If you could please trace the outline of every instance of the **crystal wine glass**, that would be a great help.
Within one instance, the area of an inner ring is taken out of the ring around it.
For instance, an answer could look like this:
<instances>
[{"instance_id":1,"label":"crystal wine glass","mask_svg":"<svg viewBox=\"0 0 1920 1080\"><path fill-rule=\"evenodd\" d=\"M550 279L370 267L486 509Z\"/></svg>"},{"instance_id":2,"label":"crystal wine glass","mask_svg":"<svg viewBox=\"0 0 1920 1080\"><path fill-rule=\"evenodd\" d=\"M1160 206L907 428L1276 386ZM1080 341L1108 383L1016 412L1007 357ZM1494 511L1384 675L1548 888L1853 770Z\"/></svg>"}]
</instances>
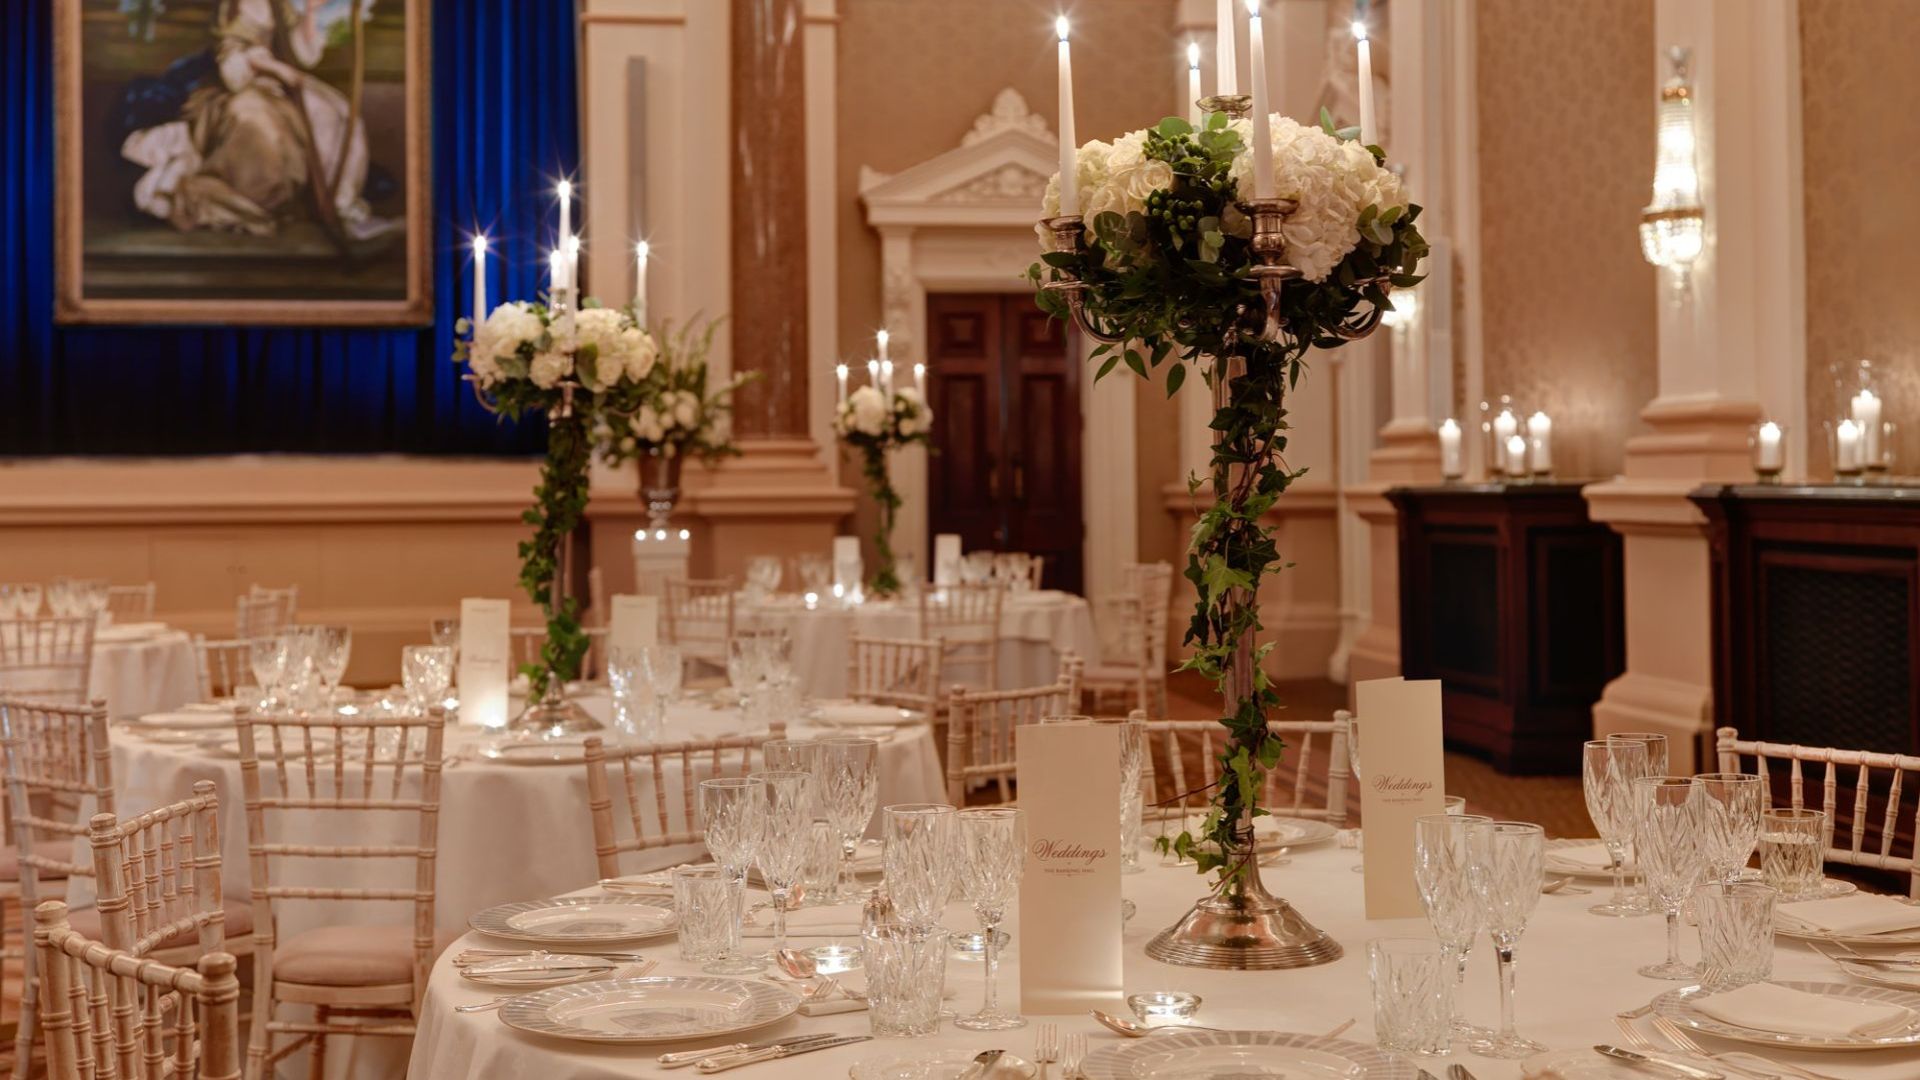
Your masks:
<instances>
[{"instance_id":1,"label":"crystal wine glass","mask_svg":"<svg viewBox=\"0 0 1920 1080\"><path fill-rule=\"evenodd\" d=\"M1527 823L1488 821L1469 825L1469 880L1496 951L1501 992L1501 1028L1492 1038L1470 1042L1469 1049L1483 1056L1505 1059L1521 1059L1547 1049L1543 1044L1517 1034L1514 1019L1515 989L1514 950L1539 899L1543 877L1544 831L1540 825Z\"/></svg>"},{"instance_id":2,"label":"crystal wine glass","mask_svg":"<svg viewBox=\"0 0 1920 1080\"><path fill-rule=\"evenodd\" d=\"M23 618L34 618L38 616L42 600L42 586L37 583L24 583L19 586L17 616Z\"/></svg>"},{"instance_id":3,"label":"crystal wine glass","mask_svg":"<svg viewBox=\"0 0 1920 1080\"><path fill-rule=\"evenodd\" d=\"M963 889L981 925L984 942L985 995L979 1012L953 1020L955 1027L971 1030L1008 1030L1026 1025L1025 1017L1001 1010L997 1001L998 928L1016 892L1023 869L1027 832L1023 812L1016 808L979 808L960 811L957 815L959 848L958 863Z\"/></svg>"},{"instance_id":4,"label":"crystal wine glass","mask_svg":"<svg viewBox=\"0 0 1920 1080\"><path fill-rule=\"evenodd\" d=\"M1460 1008L1469 955L1481 925L1481 911L1468 876L1470 863L1469 827L1486 823L1492 820L1479 815L1445 814L1416 817L1414 874L1423 907L1436 939L1453 955L1456 965L1454 1012L1450 1030L1457 1039L1482 1040L1491 1039L1493 1032L1467 1023Z\"/></svg>"},{"instance_id":5,"label":"crystal wine glass","mask_svg":"<svg viewBox=\"0 0 1920 1080\"><path fill-rule=\"evenodd\" d=\"M931 928L939 925L953 888L955 853L957 845L956 808L949 804L894 804L883 809L885 889L900 921L913 928Z\"/></svg>"},{"instance_id":6,"label":"crystal wine glass","mask_svg":"<svg viewBox=\"0 0 1920 1080\"><path fill-rule=\"evenodd\" d=\"M1707 881L1732 883L1754 853L1761 831L1762 791L1758 775L1738 773L1707 773L1698 775L1699 821L1702 851L1707 870Z\"/></svg>"},{"instance_id":7,"label":"crystal wine glass","mask_svg":"<svg viewBox=\"0 0 1920 1080\"><path fill-rule=\"evenodd\" d=\"M351 656L352 632L349 627L337 625L313 627L314 642L318 655L318 669L327 691L326 703L330 704L343 678ZM451 658L447 667L451 670Z\"/></svg>"},{"instance_id":8,"label":"crystal wine glass","mask_svg":"<svg viewBox=\"0 0 1920 1080\"><path fill-rule=\"evenodd\" d=\"M1682 907L1706 868L1701 818L1706 802L1701 784L1693 778L1648 775L1635 782L1635 799L1638 822L1638 855L1652 901L1666 917L1667 960L1637 969L1642 976L1683 981L1697 978L1695 968L1682 962L1679 953L1679 918Z\"/></svg>"},{"instance_id":9,"label":"crystal wine glass","mask_svg":"<svg viewBox=\"0 0 1920 1080\"><path fill-rule=\"evenodd\" d=\"M820 768L821 750L820 744L812 740L784 738L765 741L761 748L764 768L771 771L802 771L817 776Z\"/></svg>"},{"instance_id":10,"label":"crystal wine glass","mask_svg":"<svg viewBox=\"0 0 1920 1080\"><path fill-rule=\"evenodd\" d=\"M642 670L650 695L647 700L648 714L646 721L654 730L663 730L669 705L677 699L682 685L684 670L682 653L678 647L662 643L652 643L641 647L639 651Z\"/></svg>"},{"instance_id":11,"label":"crystal wine glass","mask_svg":"<svg viewBox=\"0 0 1920 1080\"><path fill-rule=\"evenodd\" d=\"M717 778L700 781L698 791L706 847L733 884L736 891L735 923L743 923L745 878L759 854L768 829L770 802L763 779L751 778ZM740 953L720 956L702 968L711 974L757 974L764 966L764 956L748 956L743 949Z\"/></svg>"},{"instance_id":12,"label":"crystal wine glass","mask_svg":"<svg viewBox=\"0 0 1920 1080\"><path fill-rule=\"evenodd\" d=\"M1643 732L1619 732L1607 735L1608 740L1641 742L1647 746L1648 769L1646 775L1655 776L1670 775L1667 735ZM1656 909L1650 898L1644 875L1638 871L1637 839L1629 845L1630 852L1629 863L1635 867L1627 904L1635 915L1653 914Z\"/></svg>"},{"instance_id":13,"label":"crystal wine glass","mask_svg":"<svg viewBox=\"0 0 1920 1080\"><path fill-rule=\"evenodd\" d=\"M858 843L874 814L878 801L878 742L872 739L837 737L820 741L818 784L816 788L825 815L833 824L841 839L842 851L842 872L835 893L836 899L845 900L853 895L853 863Z\"/></svg>"},{"instance_id":14,"label":"crystal wine glass","mask_svg":"<svg viewBox=\"0 0 1920 1080\"><path fill-rule=\"evenodd\" d=\"M638 649L611 646L606 653L605 668L612 708L612 727L625 736L638 737L640 732L636 694L641 679L642 667Z\"/></svg>"},{"instance_id":15,"label":"crystal wine glass","mask_svg":"<svg viewBox=\"0 0 1920 1080\"><path fill-rule=\"evenodd\" d=\"M809 849L814 778L810 772L795 770L769 770L750 774L750 778L762 781L767 799L768 819L765 834L757 856L760 872L771 894L774 922L773 952L776 956L786 948L786 915L794 896L795 887L800 883Z\"/></svg>"},{"instance_id":16,"label":"crystal wine glass","mask_svg":"<svg viewBox=\"0 0 1920 1080\"><path fill-rule=\"evenodd\" d=\"M275 690L278 685L287 660L287 642L282 636L276 634L248 639L248 662L251 673L264 701L271 701Z\"/></svg>"},{"instance_id":17,"label":"crystal wine glass","mask_svg":"<svg viewBox=\"0 0 1920 1080\"><path fill-rule=\"evenodd\" d=\"M51 579L45 589L45 595L50 614L56 618L68 616L71 611L70 593L71 589L71 581L68 577L60 576Z\"/></svg>"},{"instance_id":18,"label":"crystal wine glass","mask_svg":"<svg viewBox=\"0 0 1920 1080\"><path fill-rule=\"evenodd\" d=\"M1603 739L1584 742L1583 750L1583 787L1586 809L1609 855L1613 887L1611 901L1591 906L1590 911L1603 916L1624 917L1639 914L1627 903L1624 864L1634 825L1633 800L1633 781L1650 774L1646 744L1636 741Z\"/></svg>"},{"instance_id":19,"label":"crystal wine glass","mask_svg":"<svg viewBox=\"0 0 1920 1080\"><path fill-rule=\"evenodd\" d=\"M403 686L409 701L411 715L426 716L430 705L444 699L451 678L452 649L446 646L426 645L412 645L403 648L402 657Z\"/></svg>"}]
</instances>

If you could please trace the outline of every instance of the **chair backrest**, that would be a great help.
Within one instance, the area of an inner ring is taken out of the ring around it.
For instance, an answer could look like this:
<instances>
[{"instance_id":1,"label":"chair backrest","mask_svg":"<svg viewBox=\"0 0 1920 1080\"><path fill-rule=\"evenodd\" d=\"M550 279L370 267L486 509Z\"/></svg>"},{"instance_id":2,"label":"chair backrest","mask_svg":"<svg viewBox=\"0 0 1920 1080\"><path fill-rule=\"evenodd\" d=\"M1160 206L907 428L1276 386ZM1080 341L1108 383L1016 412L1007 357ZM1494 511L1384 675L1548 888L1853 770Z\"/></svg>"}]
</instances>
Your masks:
<instances>
[{"instance_id":1,"label":"chair backrest","mask_svg":"<svg viewBox=\"0 0 1920 1080\"><path fill-rule=\"evenodd\" d=\"M1010 786L1016 771L1014 731L1019 726L1038 723L1044 716L1069 714L1076 708L1078 693L1063 670L1063 677L1051 685L1008 691L972 691L956 685L948 698L947 800L956 806L965 806L969 788L991 780L997 785L1002 803L1012 801Z\"/></svg>"},{"instance_id":2,"label":"chair backrest","mask_svg":"<svg viewBox=\"0 0 1920 1080\"><path fill-rule=\"evenodd\" d=\"M40 999L39 1025L45 1036L49 1080L236 1080L241 1074L238 1015L239 986L235 956L221 951L202 956L196 970L168 965L88 939L70 927L65 903L50 900L35 908L34 946L44 969L45 992Z\"/></svg>"},{"instance_id":3,"label":"chair backrest","mask_svg":"<svg viewBox=\"0 0 1920 1080\"><path fill-rule=\"evenodd\" d=\"M848 697L856 700L917 710L932 718L941 705L942 644L935 640L872 638L854 635L849 638L850 654L847 688Z\"/></svg>"},{"instance_id":4,"label":"chair backrest","mask_svg":"<svg viewBox=\"0 0 1920 1080\"><path fill-rule=\"evenodd\" d=\"M86 798L92 796L94 812L113 813L115 800L105 704L71 705L0 697L0 742L4 742L9 825L19 864L19 884L24 904L35 903L41 873L91 877L92 862L77 863L68 849L47 850L87 835L88 827L80 820Z\"/></svg>"},{"instance_id":5,"label":"chair backrest","mask_svg":"<svg viewBox=\"0 0 1920 1080\"><path fill-rule=\"evenodd\" d=\"M433 956L435 862L445 719L443 710L433 706L426 717L370 716L353 717L238 713L239 756L246 811L252 903L255 913L256 995L272 978L275 902L283 900L403 902L413 908L413 1001L416 1011ZM275 885L271 867L280 859L389 860L412 864L412 882L404 887ZM412 831L412 843L388 845L303 845L275 841L278 826L268 818L283 812L305 824L320 815L343 814L352 829L363 832L390 823L403 834ZM418 794L409 793L408 780L418 772Z\"/></svg>"},{"instance_id":6,"label":"chair backrest","mask_svg":"<svg viewBox=\"0 0 1920 1080\"><path fill-rule=\"evenodd\" d=\"M273 636L295 622L295 586L284 590L263 590L256 586L253 592L236 598L235 638L242 640Z\"/></svg>"},{"instance_id":7,"label":"chair backrest","mask_svg":"<svg viewBox=\"0 0 1920 1080\"><path fill-rule=\"evenodd\" d=\"M222 889L217 794L212 780L194 782L194 796L121 821L112 813L96 813L89 824L102 938L108 947L141 956L182 943L191 934L201 955L225 949L224 899Z\"/></svg>"},{"instance_id":8,"label":"chair backrest","mask_svg":"<svg viewBox=\"0 0 1920 1080\"><path fill-rule=\"evenodd\" d=\"M725 665L735 623L734 586L730 579L695 580L674 578L666 581L666 600L663 623L663 641L679 648L683 658Z\"/></svg>"},{"instance_id":9,"label":"chair backrest","mask_svg":"<svg viewBox=\"0 0 1920 1080\"><path fill-rule=\"evenodd\" d=\"M1267 771L1259 805L1275 814L1325 820L1339 828L1346 822L1350 770L1347 746L1351 734L1344 720L1325 721L1268 721L1268 731L1285 739L1288 748L1279 765ZM1147 752L1143 771L1147 793L1144 817L1149 820L1172 821L1207 810L1220 769L1219 755L1229 735L1217 720L1147 720Z\"/></svg>"},{"instance_id":10,"label":"chair backrest","mask_svg":"<svg viewBox=\"0 0 1920 1080\"><path fill-rule=\"evenodd\" d=\"M0 620L0 694L83 705L88 699L96 620L91 616L11 619Z\"/></svg>"},{"instance_id":11,"label":"chair backrest","mask_svg":"<svg viewBox=\"0 0 1920 1080\"><path fill-rule=\"evenodd\" d=\"M1783 767L1787 773L1789 807L1806 809L1805 764L1821 766L1820 797L1818 808L1826 814L1825 861L1907 874L1911 898L1920 899L1920 862L1916 862L1915 840L1909 839L1905 856L1894 853L1907 774L1920 772L1920 757L1872 752L1741 740L1735 727L1717 729L1717 755L1721 772L1747 772L1761 777L1762 808L1773 807L1775 771ZM1837 835L1843 814L1848 819L1844 847ZM1920 830L1920 805L1915 805L1911 825ZM1842 803L1841 787L1851 787L1851 798ZM1743 758L1752 758L1752 768L1744 767Z\"/></svg>"},{"instance_id":12,"label":"chair backrest","mask_svg":"<svg viewBox=\"0 0 1920 1080\"><path fill-rule=\"evenodd\" d=\"M590 815L599 877L606 878L620 876L619 854L702 842L703 835L697 816L698 781L716 778L744 777L753 770L754 753L765 740L784 738L784 728L777 728L767 736L733 736L674 744L606 746L599 737L589 737L584 744ZM617 761L630 834L622 838L616 825L608 761Z\"/></svg>"},{"instance_id":13,"label":"chair backrest","mask_svg":"<svg viewBox=\"0 0 1920 1080\"><path fill-rule=\"evenodd\" d=\"M139 621L152 619L156 605L157 587L154 581L139 585L112 585L107 588L107 611L118 621Z\"/></svg>"},{"instance_id":14,"label":"chair backrest","mask_svg":"<svg viewBox=\"0 0 1920 1080\"><path fill-rule=\"evenodd\" d=\"M516 627L510 629L510 653L516 670L527 664L546 666L543 653L547 640L546 626ZM588 649L583 658L579 678L584 679L596 679L603 673L607 639L609 631L606 626L587 626L582 629L588 639Z\"/></svg>"},{"instance_id":15,"label":"chair backrest","mask_svg":"<svg viewBox=\"0 0 1920 1080\"><path fill-rule=\"evenodd\" d=\"M210 639L196 633L194 641L199 698L203 701L232 696L238 687L252 683L248 641L243 639Z\"/></svg>"},{"instance_id":16,"label":"chair backrest","mask_svg":"<svg viewBox=\"0 0 1920 1080\"><path fill-rule=\"evenodd\" d=\"M940 589L923 590L919 598L918 639L942 641L944 673L950 678L956 669L968 672L978 689L997 690L1001 618L1006 589L996 583L950 585Z\"/></svg>"},{"instance_id":17,"label":"chair backrest","mask_svg":"<svg viewBox=\"0 0 1920 1080\"><path fill-rule=\"evenodd\" d=\"M1143 642L1136 646L1148 670L1157 672L1163 684L1167 666L1167 631L1170 597L1174 576L1173 564L1161 562L1128 564L1124 575L1128 596Z\"/></svg>"}]
</instances>

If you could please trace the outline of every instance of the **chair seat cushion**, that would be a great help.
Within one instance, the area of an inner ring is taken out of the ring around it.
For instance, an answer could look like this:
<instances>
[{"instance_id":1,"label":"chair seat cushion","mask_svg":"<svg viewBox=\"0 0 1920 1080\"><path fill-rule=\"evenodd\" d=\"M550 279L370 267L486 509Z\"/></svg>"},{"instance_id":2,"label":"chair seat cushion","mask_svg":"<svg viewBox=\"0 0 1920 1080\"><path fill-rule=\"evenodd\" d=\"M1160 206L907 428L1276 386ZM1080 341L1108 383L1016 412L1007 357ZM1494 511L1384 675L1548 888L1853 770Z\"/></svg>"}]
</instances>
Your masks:
<instances>
[{"instance_id":1,"label":"chair seat cushion","mask_svg":"<svg viewBox=\"0 0 1920 1080\"><path fill-rule=\"evenodd\" d=\"M386 926L328 926L294 935L276 947L273 958L273 976L278 981L324 986L353 987L382 986L410 982L413 970L412 927ZM437 934L432 952L435 957L460 935L456 931Z\"/></svg>"},{"instance_id":2,"label":"chair seat cushion","mask_svg":"<svg viewBox=\"0 0 1920 1080\"><path fill-rule=\"evenodd\" d=\"M252 933L254 920L251 905L243 900L228 899L225 904L224 936L229 940L247 937ZM69 924L74 930L95 941L103 941L101 916L97 908L70 911ZM159 949L171 949L192 945L198 942L198 935L190 931L177 930L158 945Z\"/></svg>"},{"instance_id":3,"label":"chair seat cushion","mask_svg":"<svg viewBox=\"0 0 1920 1080\"><path fill-rule=\"evenodd\" d=\"M74 862L74 843L69 840L43 840L35 842L33 851L42 858L54 860L64 863ZM15 882L20 881L20 863L18 849L11 844L0 849L0 881ZM62 879L69 876L65 871L40 868L37 875L42 879Z\"/></svg>"}]
</instances>

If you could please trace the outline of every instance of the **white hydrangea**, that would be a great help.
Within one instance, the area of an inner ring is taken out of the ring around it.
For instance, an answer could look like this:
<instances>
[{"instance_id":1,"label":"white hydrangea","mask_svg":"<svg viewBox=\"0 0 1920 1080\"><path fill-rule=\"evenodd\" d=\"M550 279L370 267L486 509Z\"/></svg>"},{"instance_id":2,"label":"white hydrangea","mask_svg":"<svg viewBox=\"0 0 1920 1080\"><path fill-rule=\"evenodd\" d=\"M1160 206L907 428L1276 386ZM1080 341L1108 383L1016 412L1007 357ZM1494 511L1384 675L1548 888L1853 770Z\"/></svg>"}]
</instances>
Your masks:
<instances>
[{"instance_id":1,"label":"white hydrangea","mask_svg":"<svg viewBox=\"0 0 1920 1080\"><path fill-rule=\"evenodd\" d=\"M659 444L665 437L665 425L659 413L649 405L642 405L632 418L631 426L636 438L646 443Z\"/></svg>"},{"instance_id":2,"label":"white hydrangea","mask_svg":"<svg viewBox=\"0 0 1920 1080\"><path fill-rule=\"evenodd\" d=\"M586 308L575 313L575 334L578 346L594 345L598 353L590 371L586 364L579 365L580 379L591 389L599 390L618 382L624 375L631 375L636 381L644 377L653 362L651 339L628 323L620 311L608 308ZM638 352L646 352L644 358L635 357Z\"/></svg>"},{"instance_id":3,"label":"white hydrangea","mask_svg":"<svg viewBox=\"0 0 1920 1080\"><path fill-rule=\"evenodd\" d=\"M557 348L535 354L530 365L529 376L534 384L543 389L550 389L573 372L573 358L570 352L561 352Z\"/></svg>"},{"instance_id":4,"label":"white hydrangea","mask_svg":"<svg viewBox=\"0 0 1920 1080\"><path fill-rule=\"evenodd\" d=\"M909 387L896 390L896 399L907 407L898 410L899 414L897 425L899 435L903 438L913 437L930 428L933 416L932 412L917 389Z\"/></svg>"},{"instance_id":5,"label":"white hydrangea","mask_svg":"<svg viewBox=\"0 0 1920 1080\"><path fill-rule=\"evenodd\" d=\"M694 431L698 427L700 402L698 396L688 390L679 390L672 395L671 414L672 422L679 427L688 431Z\"/></svg>"},{"instance_id":6,"label":"white hydrangea","mask_svg":"<svg viewBox=\"0 0 1920 1080\"><path fill-rule=\"evenodd\" d=\"M1359 243L1358 216L1368 205L1376 205L1383 211L1409 202L1398 177L1380 166L1359 142L1338 140L1317 127L1308 127L1276 113L1269 117L1277 196L1298 200L1298 209L1287 217L1281 229L1287 244L1287 259L1310 282L1322 282ZM1252 159L1248 152L1237 155L1230 174L1243 194L1252 190ZM1231 124L1245 142L1250 142L1251 121L1241 119Z\"/></svg>"},{"instance_id":7,"label":"white hydrangea","mask_svg":"<svg viewBox=\"0 0 1920 1080\"><path fill-rule=\"evenodd\" d=\"M497 306L474 331L468 358L469 366L483 386L490 386L504 377L499 363L515 354L523 343L538 340L544 328L539 315L522 302L514 301Z\"/></svg>"},{"instance_id":8,"label":"white hydrangea","mask_svg":"<svg viewBox=\"0 0 1920 1080\"><path fill-rule=\"evenodd\" d=\"M848 404L851 429L860 433L875 437L882 435L887 429L890 410L886 399L877 388L869 385L860 387L849 395Z\"/></svg>"}]
</instances>

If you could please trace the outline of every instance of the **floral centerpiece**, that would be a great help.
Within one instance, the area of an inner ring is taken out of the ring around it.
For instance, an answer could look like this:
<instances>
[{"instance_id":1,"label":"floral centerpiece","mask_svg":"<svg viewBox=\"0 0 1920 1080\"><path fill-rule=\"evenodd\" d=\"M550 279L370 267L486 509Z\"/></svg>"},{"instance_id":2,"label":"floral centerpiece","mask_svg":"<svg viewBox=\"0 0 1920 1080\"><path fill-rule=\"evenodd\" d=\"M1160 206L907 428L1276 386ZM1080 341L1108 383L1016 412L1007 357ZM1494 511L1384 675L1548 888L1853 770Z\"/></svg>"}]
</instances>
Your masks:
<instances>
[{"instance_id":1,"label":"floral centerpiece","mask_svg":"<svg viewBox=\"0 0 1920 1080\"><path fill-rule=\"evenodd\" d=\"M933 415L921 391L915 387L894 388L867 384L856 389L838 404L833 423L834 430L843 443L860 455L863 474L881 514L875 537L877 562L868 590L878 596L890 596L901 590L891 538L902 501L891 482L887 458L894 450L912 443L928 441Z\"/></svg>"},{"instance_id":2,"label":"floral centerpiece","mask_svg":"<svg viewBox=\"0 0 1920 1080\"><path fill-rule=\"evenodd\" d=\"M1080 216L1060 216L1059 176L1046 189L1039 235L1048 250L1030 271L1042 307L1100 340L1098 378L1123 363L1142 378L1164 367L1167 392L1178 392L1194 367L1214 393L1211 477L1190 477L1190 492L1210 491L1191 536L1185 573L1197 596L1185 639L1194 651L1182 667L1206 675L1222 695L1226 731L1210 811L1198 826L1162 842L1214 877L1214 897L1148 948L1162 959L1213 966L1282 966L1323 961L1339 954L1330 940L1312 957L1254 958L1219 932L1222 918L1276 904L1260 887L1251 834L1267 772L1279 762L1284 744L1266 725L1278 699L1260 664L1273 644L1258 646L1260 580L1281 565L1272 530L1262 520L1299 472L1286 466L1286 395L1303 374L1309 349L1335 347L1373 330L1393 288L1411 286L1427 246L1414 223L1419 214L1379 152L1323 119L1319 129L1270 115L1270 146L1252 149L1250 121L1212 111L1199 126L1174 116L1114 140L1082 144L1074 158ZM1251 200L1254 152L1270 154L1276 198Z\"/></svg>"},{"instance_id":3,"label":"floral centerpiece","mask_svg":"<svg viewBox=\"0 0 1920 1080\"><path fill-rule=\"evenodd\" d=\"M533 504L522 516L535 532L519 544L522 586L546 617L547 635L539 663L525 664L534 702L554 702L567 681L578 679L588 644L566 577L567 540L582 519L588 500L588 471L596 419L604 401L628 394L654 381L659 350L655 340L627 311L602 307L589 298L578 311L519 301L498 305L477 325L465 317L456 324L455 362L464 364L483 404L507 421L543 414L548 422L547 450Z\"/></svg>"},{"instance_id":4,"label":"floral centerpiece","mask_svg":"<svg viewBox=\"0 0 1920 1080\"><path fill-rule=\"evenodd\" d=\"M659 360L649 377L618 386L607 398L597 438L603 458L614 465L633 459L640 464L642 492L649 505L651 527L664 527L678 496L682 463L690 456L709 462L740 453L731 440L733 393L753 376L741 373L717 386L710 386L709 354L720 320L709 320L702 328L690 323L677 332L664 325L658 339Z\"/></svg>"}]
</instances>

